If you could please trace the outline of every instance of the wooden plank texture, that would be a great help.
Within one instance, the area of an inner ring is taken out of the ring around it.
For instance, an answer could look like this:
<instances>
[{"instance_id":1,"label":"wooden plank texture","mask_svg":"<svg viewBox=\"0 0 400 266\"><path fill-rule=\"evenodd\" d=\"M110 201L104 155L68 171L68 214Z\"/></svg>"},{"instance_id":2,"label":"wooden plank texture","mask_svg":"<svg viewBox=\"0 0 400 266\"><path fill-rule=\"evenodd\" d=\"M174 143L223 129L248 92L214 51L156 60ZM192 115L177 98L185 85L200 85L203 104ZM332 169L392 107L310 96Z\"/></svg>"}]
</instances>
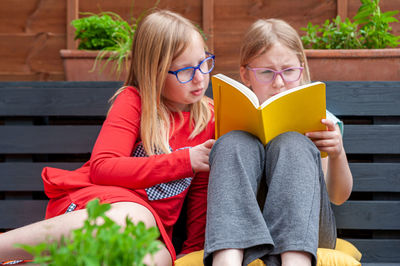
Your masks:
<instances>
[{"instance_id":1,"label":"wooden plank texture","mask_svg":"<svg viewBox=\"0 0 400 266\"><path fill-rule=\"evenodd\" d=\"M377 192L400 192L400 163L350 163L350 168L353 175L354 184L353 185L353 191L358 192L364 191Z\"/></svg>"},{"instance_id":2,"label":"wooden plank texture","mask_svg":"<svg viewBox=\"0 0 400 266\"><path fill-rule=\"evenodd\" d=\"M66 116L105 116L109 106L108 101L110 98L121 85L121 82L98 83L94 82L80 82L69 84L66 82L50 82L48 85L41 82L36 83L22 82L9 86L2 84L0 88L0 116L44 116L51 115L55 116L59 115ZM30 87L24 87L30 85Z\"/></svg>"},{"instance_id":3,"label":"wooden plank texture","mask_svg":"<svg viewBox=\"0 0 400 266\"><path fill-rule=\"evenodd\" d=\"M65 44L65 34L61 34L42 32L38 33L10 34L0 34L0 76L14 73L19 74L24 73L28 75L37 73L50 74L54 74L63 73L64 70L61 58L58 51L63 48Z\"/></svg>"},{"instance_id":4,"label":"wooden plank texture","mask_svg":"<svg viewBox=\"0 0 400 266\"><path fill-rule=\"evenodd\" d=\"M369 265L363 262L373 263L371 262L378 263L377 265L381 265L380 263L396 263L393 265L399 265L400 259L400 239L347 239L352 243L359 249L362 254L362 260L361 258L362 265ZM382 265L387 266L385 264Z\"/></svg>"},{"instance_id":5,"label":"wooden plank texture","mask_svg":"<svg viewBox=\"0 0 400 266\"><path fill-rule=\"evenodd\" d=\"M400 125L345 125L344 133L343 137L343 141L345 149L348 154L400 154L400 143L399 139Z\"/></svg>"},{"instance_id":6,"label":"wooden plank texture","mask_svg":"<svg viewBox=\"0 0 400 266\"><path fill-rule=\"evenodd\" d=\"M1 216L0 223L0 229L10 229L19 227L35 222L39 221L44 219L45 212L48 200L0 200L0 212Z\"/></svg>"},{"instance_id":7,"label":"wooden plank texture","mask_svg":"<svg viewBox=\"0 0 400 266\"><path fill-rule=\"evenodd\" d=\"M0 126L0 152L3 154L49 154L47 153L58 154L85 153L90 153L93 147L95 141L100 130L100 126Z\"/></svg>"},{"instance_id":8,"label":"wooden plank texture","mask_svg":"<svg viewBox=\"0 0 400 266\"><path fill-rule=\"evenodd\" d=\"M68 0L66 4L66 10L67 8L66 14L67 18L67 22L71 22L74 20L79 18L79 0ZM77 39L76 41L75 39L75 28L70 24L72 23L66 23L66 45L67 49L76 49L78 45Z\"/></svg>"},{"instance_id":9,"label":"wooden plank texture","mask_svg":"<svg viewBox=\"0 0 400 266\"><path fill-rule=\"evenodd\" d=\"M348 17L348 0L337 0L337 15L341 17L343 20Z\"/></svg>"},{"instance_id":10,"label":"wooden plank texture","mask_svg":"<svg viewBox=\"0 0 400 266\"><path fill-rule=\"evenodd\" d=\"M0 0L0 33L21 33L42 32L65 33L65 26L64 28L66 18L65 15L65 6L67 1L49 0Z\"/></svg>"},{"instance_id":11,"label":"wooden plank texture","mask_svg":"<svg viewBox=\"0 0 400 266\"><path fill-rule=\"evenodd\" d=\"M400 201L348 201L339 206L332 205L335 213L337 227L343 229L364 229L395 230L400 230Z\"/></svg>"},{"instance_id":12,"label":"wooden plank texture","mask_svg":"<svg viewBox=\"0 0 400 266\"><path fill-rule=\"evenodd\" d=\"M400 88L400 82L389 82L326 82L327 86L327 109L336 115L343 116L349 115L354 116L370 116L374 115L381 116L400 116L400 96L399 92Z\"/></svg>"},{"instance_id":13,"label":"wooden plank texture","mask_svg":"<svg viewBox=\"0 0 400 266\"><path fill-rule=\"evenodd\" d=\"M82 163L73 162L69 163L53 163L49 162L37 163L21 163L0 163L0 191L43 191L43 183L41 177L41 173L44 167L51 167L63 169L68 170L73 170L78 168L84 164Z\"/></svg>"},{"instance_id":14,"label":"wooden plank texture","mask_svg":"<svg viewBox=\"0 0 400 266\"><path fill-rule=\"evenodd\" d=\"M60 49L66 48L67 33L66 29L70 21L67 15L67 4L71 1L43 0L1 0L0 5L0 55L2 59L0 63L0 80L56 80L64 79L63 70L63 64L59 54ZM217 57L216 73L221 72L229 75L238 78L238 65L236 60L239 56L237 47L240 47L241 37L248 26L258 18L275 17L287 20L302 36L304 33L299 29L306 26L309 21L315 24L321 24L327 19L332 19L337 15L338 2L347 2L343 0L321 1L312 0L260 1L229 0L213 0L214 20L212 27L214 28L214 51ZM130 22L132 17L137 18L143 10L152 7L156 1L142 1L122 0L107 1L101 0L80 0L79 12L89 12L114 11ZM181 14L200 26L207 14L203 14L203 1L194 1L177 0L173 1L160 1L159 8L172 10ZM398 0L380 0L381 11L398 10L400 6ZM353 17L360 6L360 1L356 0L348 1L348 17ZM56 34L59 40L47 42L46 45L41 45L40 41L34 41L31 36L35 36L35 39L43 41L43 36L51 36ZM391 23L394 35L400 35L400 23ZM32 68L31 60L35 61ZM224 62L235 62L230 64ZM31 51L36 52L35 56Z\"/></svg>"}]
</instances>

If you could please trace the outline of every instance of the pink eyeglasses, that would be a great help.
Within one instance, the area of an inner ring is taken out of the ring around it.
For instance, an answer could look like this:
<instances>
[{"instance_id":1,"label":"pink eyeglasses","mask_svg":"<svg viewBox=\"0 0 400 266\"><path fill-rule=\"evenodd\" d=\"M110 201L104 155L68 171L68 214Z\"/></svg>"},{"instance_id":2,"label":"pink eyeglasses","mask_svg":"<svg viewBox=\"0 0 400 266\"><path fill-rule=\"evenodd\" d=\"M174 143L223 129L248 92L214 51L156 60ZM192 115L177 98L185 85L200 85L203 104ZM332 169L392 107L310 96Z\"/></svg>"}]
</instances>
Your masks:
<instances>
[{"instance_id":1,"label":"pink eyeglasses","mask_svg":"<svg viewBox=\"0 0 400 266\"><path fill-rule=\"evenodd\" d=\"M293 67L281 70L282 71L277 71L267 68L252 68L248 66L247 65L247 69L251 70L255 75L256 79L261 83L270 83L274 81L277 75L280 75L283 80L288 83L297 81L300 79L302 72L304 68L302 67Z\"/></svg>"}]
</instances>

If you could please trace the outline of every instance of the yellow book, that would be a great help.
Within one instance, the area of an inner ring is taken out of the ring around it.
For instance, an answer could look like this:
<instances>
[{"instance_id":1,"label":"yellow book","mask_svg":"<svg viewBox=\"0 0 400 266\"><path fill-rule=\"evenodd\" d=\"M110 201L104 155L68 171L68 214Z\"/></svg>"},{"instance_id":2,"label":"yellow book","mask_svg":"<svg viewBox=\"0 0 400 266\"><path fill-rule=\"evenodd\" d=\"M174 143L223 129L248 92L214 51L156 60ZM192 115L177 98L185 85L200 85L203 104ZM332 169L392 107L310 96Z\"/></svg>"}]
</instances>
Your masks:
<instances>
[{"instance_id":1,"label":"yellow book","mask_svg":"<svg viewBox=\"0 0 400 266\"><path fill-rule=\"evenodd\" d=\"M321 82L316 82L296 87L273 96L264 102L260 104L257 97L254 92L241 83L222 74L217 74L212 77L212 83L215 113L215 121L216 139L232 130L239 130L246 131L258 137L264 145L279 134L290 131L295 131L303 134L307 132L326 130L326 126L321 123L321 119L326 118L326 107L325 84Z\"/></svg>"}]
</instances>

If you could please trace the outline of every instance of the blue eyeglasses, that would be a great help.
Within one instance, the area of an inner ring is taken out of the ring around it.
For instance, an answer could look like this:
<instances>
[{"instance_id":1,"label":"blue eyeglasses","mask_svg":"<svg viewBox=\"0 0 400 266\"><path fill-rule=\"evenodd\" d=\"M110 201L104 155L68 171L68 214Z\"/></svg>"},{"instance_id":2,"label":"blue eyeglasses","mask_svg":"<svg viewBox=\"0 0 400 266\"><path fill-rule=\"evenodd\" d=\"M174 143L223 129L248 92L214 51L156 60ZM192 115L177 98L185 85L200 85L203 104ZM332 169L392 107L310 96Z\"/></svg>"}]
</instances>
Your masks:
<instances>
[{"instance_id":1,"label":"blue eyeglasses","mask_svg":"<svg viewBox=\"0 0 400 266\"><path fill-rule=\"evenodd\" d=\"M203 74L207 74L211 72L213 70L215 62L215 55L214 55L210 53L206 52L207 58L206 58L202 61L195 67L187 67L174 71L168 71L169 74L171 74L175 75L178 81L179 82L183 84L186 83L190 82L193 78L197 69Z\"/></svg>"}]
</instances>

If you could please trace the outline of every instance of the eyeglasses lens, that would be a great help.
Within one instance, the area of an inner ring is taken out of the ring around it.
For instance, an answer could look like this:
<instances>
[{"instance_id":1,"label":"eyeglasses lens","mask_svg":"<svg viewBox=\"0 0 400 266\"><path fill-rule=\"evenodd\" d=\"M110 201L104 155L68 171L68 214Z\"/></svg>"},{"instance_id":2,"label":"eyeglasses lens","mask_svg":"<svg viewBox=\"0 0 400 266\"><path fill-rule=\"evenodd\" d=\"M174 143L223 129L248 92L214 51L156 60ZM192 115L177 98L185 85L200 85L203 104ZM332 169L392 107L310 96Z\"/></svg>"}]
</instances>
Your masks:
<instances>
[{"instance_id":1,"label":"eyeglasses lens","mask_svg":"<svg viewBox=\"0 0 400 266\"><path fill-rule=\"evenodd\" d=\"M281 73L283 77L286 82L290 82L297 81L299 78L301 74L301 69L299 68L288 68ZM256 70L257 79L261 81L262 82L272 82L275 76L275 75L274 71L267 69L260 69Z\"/></svg>"},{"instance_id":2,"label":"eyeglasses lens","mask_svg":"<svg viewBox=\"0 0 400 266\"><path fill-rule=\"evenodd\" d=\"M196 70L198 68L202 74L207 74L212 71L212 70L214 66L214 60L212 57L208 57L210 58L207 58L199 64L197 68L196 68L192 67L182 70L177 73L177 77L180 82L183 83L189 82L193 77L195 73L194 73Z\"/></svg>"}]
</instances>

